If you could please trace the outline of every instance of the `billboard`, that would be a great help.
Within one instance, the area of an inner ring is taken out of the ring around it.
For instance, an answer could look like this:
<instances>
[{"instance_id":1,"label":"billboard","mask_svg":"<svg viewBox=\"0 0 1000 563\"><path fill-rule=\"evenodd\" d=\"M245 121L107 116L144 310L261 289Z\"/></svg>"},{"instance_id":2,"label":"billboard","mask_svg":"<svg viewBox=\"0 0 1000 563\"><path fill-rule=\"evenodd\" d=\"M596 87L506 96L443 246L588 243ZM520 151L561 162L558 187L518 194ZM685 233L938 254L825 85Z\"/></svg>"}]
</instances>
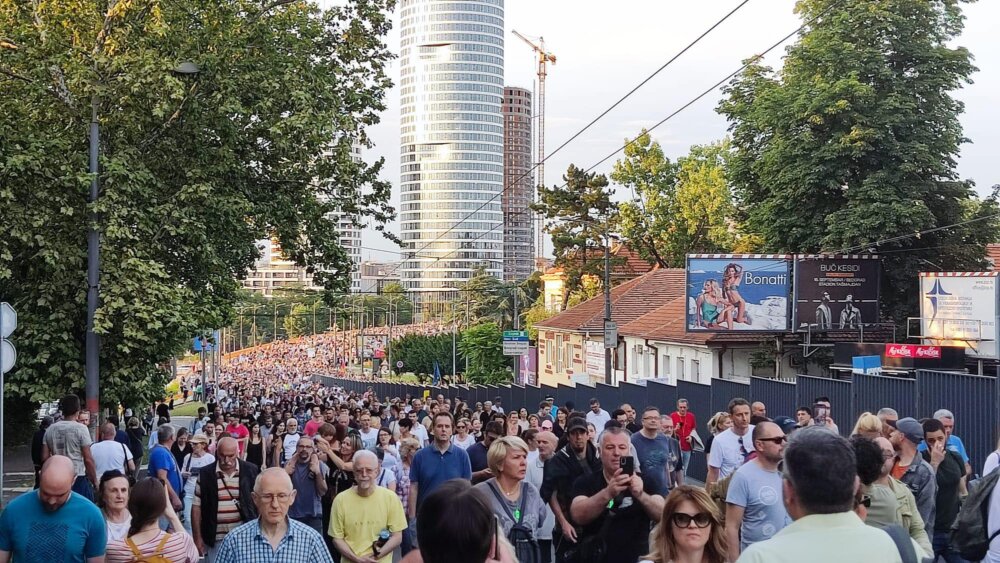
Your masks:
<instances>
[{"instance_id":1,"label":"billboard","mask_svg":"<svg viewBox=\"0 0 1000 563\"><path fill-rule=\"evenodd\" d=\"M795 310L793 327L798 329L811 325L818 330L845 329L860 329L862 323L874 323L879 321L880 272L880 261L877 256L860 255L842 256L818 255L798 255L795 261Z\"/></svg>"},{"instance_id":2,"label":"billboard","mask_svg":"<svg viewBox=\"0 0 1000 563\"><path fill-rule=\"evenodd\" d=\"M974 358L997 359L996 331L998 312L998 290L997 277L1000 272L922 272L920 276L921 308L920 330L925 343L938 346L966 346L967 355Z\"/></svg>"},{"instance_id":3,"label":"billboard","mask_svg":"<svg viewBox=\"0 0 1000 563\"><path fill-rule=\"evenodd\" d=\"M384 359L386 355L386 348L388 337L385 335L358 335L358 346L362 353L362 359Z\"/></svg>"},{"instance_id":4,"label":"billboard","mask_svg":"<svg viewBox=\"0 0 1000 563\"><path fill-rule=\"evenodd\" d=\"M789 306L791 257L786 255L734 255L694 254L687 257L686 297L687 301L687 331L763 331L772 332L788 330L790 313Z\"/></svg>"}]
</instances>

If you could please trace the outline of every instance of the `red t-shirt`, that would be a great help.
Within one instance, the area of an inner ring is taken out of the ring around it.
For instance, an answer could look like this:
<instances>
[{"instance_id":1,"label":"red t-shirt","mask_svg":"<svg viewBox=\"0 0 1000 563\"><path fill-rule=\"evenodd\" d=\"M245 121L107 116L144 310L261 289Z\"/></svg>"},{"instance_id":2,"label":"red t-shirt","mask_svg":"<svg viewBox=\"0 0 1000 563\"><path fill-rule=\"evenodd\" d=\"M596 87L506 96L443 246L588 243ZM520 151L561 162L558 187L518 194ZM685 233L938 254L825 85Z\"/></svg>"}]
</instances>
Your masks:
<instances>
[{"instance_id":1,"label":"red t-shirt","mask_svg":"<svg viewBox=\"0 0 1000 563\"><path fill-rule=\"evenodd\" d=\"M310 437L314 437L317 433L319 429L325 421L325 419L317 422L315 419L311 419L305 424L304 431L304 435Z\"/></svg>"},{"instance_id":2,"label":"red t-shirt","mask_svg":"<svg viewBox=\"0 0 1000 563\"><path fill-rule=\"evenodd\" d=\"M228 425L225 431L229 433L232 437L238 441L240 455L244 453L246 446L246 441L239 441L250 437L249 436L249 430L243 425L238 423L235 425Z\"/></svg>"},{"instance_id":3,"label":"red t-shirt","mask_svg":"<svg viewBox=\"0 0 1000 563\"><path fill-rule=\"evenodd\" d=\"M675 425L675 437L679 440L682 451L692 451L691 445L686 438L694 431L696 423L694 415L689 410L683 418L677 411L670 415Z\"/></svg>"}]
</instances>

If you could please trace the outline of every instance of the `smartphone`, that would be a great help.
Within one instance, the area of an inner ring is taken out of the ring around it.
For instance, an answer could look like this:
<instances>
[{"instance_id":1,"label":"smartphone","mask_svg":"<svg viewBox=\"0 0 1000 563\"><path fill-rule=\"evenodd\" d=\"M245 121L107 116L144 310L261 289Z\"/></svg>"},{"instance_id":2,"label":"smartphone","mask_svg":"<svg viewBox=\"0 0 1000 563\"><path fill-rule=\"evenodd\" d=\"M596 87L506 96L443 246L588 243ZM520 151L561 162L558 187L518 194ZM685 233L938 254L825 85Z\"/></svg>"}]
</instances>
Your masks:
<instances>
[{"instance_id":1,"label":"smartphone","mask_svg":"<svg viewBox=\"0 0 1000 563\"><path fill-rule=\"evenodd\" d=\"M632 475L635 473L635 469L634 458L631 456L624 456L620 458L620 468L622 469L622 473Z\"/></svg>"},{"instance_id":2,"label":"smartphone","mask_svg":"<svg viewBox=\"0 0 1000 563\"><path fill-rule=\"evenodd\" d=\"M815 403L813 409L813 417L815 425L826 426L827 424L830 411L830 407L823 403Z\"/></svg>"}]
</instances>

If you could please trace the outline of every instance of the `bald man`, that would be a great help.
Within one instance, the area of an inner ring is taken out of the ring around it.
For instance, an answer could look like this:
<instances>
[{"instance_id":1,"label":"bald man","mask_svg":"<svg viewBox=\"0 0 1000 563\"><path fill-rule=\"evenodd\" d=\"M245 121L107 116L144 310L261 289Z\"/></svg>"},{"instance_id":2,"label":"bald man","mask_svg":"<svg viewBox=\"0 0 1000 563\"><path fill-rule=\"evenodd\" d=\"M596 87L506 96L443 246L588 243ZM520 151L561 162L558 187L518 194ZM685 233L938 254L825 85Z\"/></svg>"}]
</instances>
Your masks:
<instances>
[{"instance_id":1,"label":"bald man","mask_svg":"<svg viewBox=\"0 0 1000 563\"><path fill-rule=\"evenodd\" d=\"M10 502L0 517L0 563L7 563L12 560L29 562L34 561L103 563L105 559L106 527L101 511L90 501L71 489L77 476L73 461L66 456L54 455L48 458L41 468L39 489L21 495Z\"/></svg>"},{"instance_id":2,"label":"bald man","mask_svg":"<svg viewBox=\"0 0 1000 563\"><path fill-rule=\"evenodd\" d=\"M200 469L191 511L192 535L200 554L204 555L207 563L214 563L220 546L226 535L245 523L258 517L252 494L259 471L256 466L239 459L239 446L235 438L225 437L219 440L215 455L217 461Z\"/></svg>"},{"instance_id":3,"label":"bald man","mask_svg":"<svg viewBox=\"0 0 1000 563\"><path fill-rule=\"evenodd\" d=\"M290 476L283 468L269 468L262 472L255 480L252 498L259 514L258 518L240 526L225 536L219 548L215 563L235 563L247 561L279 561L283 563L332 563L332 559L321 535L310 527L288 517L288 511L296 496Z\"/></svg>"},{"instance_id":4,"label":"bald man","mask_svg":"<svg viewBox=\"0 0 1000 563\"><path fill-rule=\"evenodd\" d=\"M741 466L735 471L727 493L725 526L729 542L729 561L736 561L742 551L754 543L769 539L791 522L783 501L782 492L783 480L777 465L783 460L786 441L785 435L780 426L772 422L762 422L753 427L752 438L757 457Z\"/></svg>"}]
</instances>

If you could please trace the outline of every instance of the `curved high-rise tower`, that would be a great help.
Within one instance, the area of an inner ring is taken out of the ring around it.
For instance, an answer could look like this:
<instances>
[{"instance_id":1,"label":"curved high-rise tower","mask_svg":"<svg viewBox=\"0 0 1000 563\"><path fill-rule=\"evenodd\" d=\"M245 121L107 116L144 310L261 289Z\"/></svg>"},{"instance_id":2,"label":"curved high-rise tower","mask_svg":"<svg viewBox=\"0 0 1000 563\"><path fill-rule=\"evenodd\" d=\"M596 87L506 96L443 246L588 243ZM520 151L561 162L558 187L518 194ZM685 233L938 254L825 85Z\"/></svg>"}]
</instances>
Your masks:
<instances>
[{"instance_id":1,"label":"curved high-rise tower","mask_svg":"<svg viewBox=\"0 0 1000 563\"><path fill-rule=\"evenodd\" d=\"M408 252L400 269L402 283L420 305L453 298L456 289L481 267L497 277L503 276L503 214L502 209L504 128L502 111L504 80L504 43L503 0L403 0L401 4L401 147L400 210L401 236ZM424 313L433 310L428 307L419 307Z\"/></svg>"}]
</instances>

